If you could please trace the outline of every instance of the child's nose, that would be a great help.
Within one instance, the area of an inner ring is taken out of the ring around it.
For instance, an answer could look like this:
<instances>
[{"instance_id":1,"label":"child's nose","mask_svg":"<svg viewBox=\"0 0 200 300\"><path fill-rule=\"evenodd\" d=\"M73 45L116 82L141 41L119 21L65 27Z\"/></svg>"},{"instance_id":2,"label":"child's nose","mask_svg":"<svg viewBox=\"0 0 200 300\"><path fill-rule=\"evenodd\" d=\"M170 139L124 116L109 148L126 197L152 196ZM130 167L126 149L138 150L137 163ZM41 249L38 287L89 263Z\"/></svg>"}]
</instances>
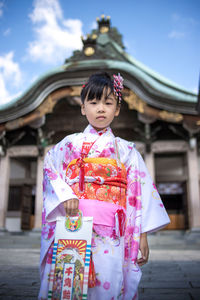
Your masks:
<instances>
[{"instance_id":1,"label":"child's nose","mask_svg":"<svg viewBox=\"0 0 200 300\"><path fill-rule=\"evenodd\" d=\"M98 112L100 112L104 111L104 104L100 102L98 106Z\"/></svg>"}]
</instances>

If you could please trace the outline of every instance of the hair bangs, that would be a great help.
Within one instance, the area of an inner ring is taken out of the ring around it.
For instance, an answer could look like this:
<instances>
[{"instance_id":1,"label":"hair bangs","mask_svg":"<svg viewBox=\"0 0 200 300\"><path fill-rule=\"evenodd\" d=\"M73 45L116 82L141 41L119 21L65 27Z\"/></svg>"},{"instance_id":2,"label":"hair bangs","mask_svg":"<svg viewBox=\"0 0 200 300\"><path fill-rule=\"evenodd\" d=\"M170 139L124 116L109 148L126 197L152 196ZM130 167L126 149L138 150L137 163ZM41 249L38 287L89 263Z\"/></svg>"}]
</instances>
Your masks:
<instances>
[{"instance_id":1,"label":"hair bangs","mask_svg":"<svg viewBox=\"0 0 200 300\"><path fill-rule=\"evenodd\" d=\"M100 100L105 92L105 94L106 94L108 90L108 85L104 84L94 85L93 83L89 89L87 97L87 100L94 100L92 99Z\"/></svg>"},{"instance_id":2,"label":"hair bangs","mask_svg":"<svg viewBox=\"0 0 200 300\"><path fill-rule=\"evenodd\" d=\"M108 89L110 89L112 93L113 89L113 82L110 77L107 73L98 73L91 76L83 89L82 88L81 97L82 103L84 103L84 101L96 99L96 100L100 100L105 92L106 95L107 93L108 95Z\"/></svg>"}]
</instances>

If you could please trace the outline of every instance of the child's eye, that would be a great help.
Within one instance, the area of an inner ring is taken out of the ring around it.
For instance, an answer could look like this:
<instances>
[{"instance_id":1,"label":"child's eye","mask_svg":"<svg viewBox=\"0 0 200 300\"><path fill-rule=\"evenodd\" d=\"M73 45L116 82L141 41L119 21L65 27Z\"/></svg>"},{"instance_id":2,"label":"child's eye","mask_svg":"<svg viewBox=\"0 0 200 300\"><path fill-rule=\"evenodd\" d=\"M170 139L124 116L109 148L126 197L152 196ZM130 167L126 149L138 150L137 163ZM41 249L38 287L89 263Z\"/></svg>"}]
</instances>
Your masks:
<instances>
[{"instance_id":1,"label":"child's eye","mask_svg":"<svg viewBox=\"0 0 200 300\"><path fill-rule=\"evenodd\" d=\"M90 102L90 104L95 105L96 103L97 102L94 101Z\"/></svg>"},{"instance_id":2,"label":"child's eye","mask_svg":"<svg viewBox=\"0 0 200 300\"><path fill-rule=\"evenodd\" d=\"M106 105L112 105L114 103L110 102L106 102Z\"/></svg>"}]
</instances>

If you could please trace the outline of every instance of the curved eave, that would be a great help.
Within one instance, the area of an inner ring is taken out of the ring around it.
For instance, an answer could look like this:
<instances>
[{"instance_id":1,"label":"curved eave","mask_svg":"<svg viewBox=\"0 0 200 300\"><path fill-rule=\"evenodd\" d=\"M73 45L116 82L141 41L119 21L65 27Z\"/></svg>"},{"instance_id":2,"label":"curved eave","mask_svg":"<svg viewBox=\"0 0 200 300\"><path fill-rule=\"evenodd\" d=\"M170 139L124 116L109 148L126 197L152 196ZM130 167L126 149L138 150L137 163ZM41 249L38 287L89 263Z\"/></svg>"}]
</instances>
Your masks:
<instances>
[{"instance_id":1,"label":"curved eave","mask_svg":"<svg viewBox=\"0 0 200 300\"><path fill-rule=\"evenodd\" d=\"M8 105L0 106L0 121L1 123L15 119L29 113L38 107L50 93L62 87L76 85L81 85L91 73L103 69L112 72L121 72L124 77L126 86L131 89L146 102L151 105L160 108L187 114L197 114L195 107L197 100L197 95L193 93L166 83L162 82L142 69L128 62L109 60L101 60L87 60L76 62L70 62L48 73L41 77L19 98L14 100Z\"/></svg>"},{"instance_id":2,"label":"curved eave","mask_svg":"<svg viewBox=\"0 0 200 300\"><path fill-rule=\"evenodd\" d=\"M147 90L151 91L152 95L159 95L164 98L174 101L180 101L184 102L197 103L197 94L186 90L176 85L169 81L162 81L160 77L156 76L156 73L152 73L148 70L128 62L119 61L113 60L87 60L85 61L81 61L74 65L81 69L90 67L92 68L96 68L98 67L102 69L113 69L128 73L139 80L145 86ZM66 66L66 69L73 67L73 63L71 66Z\"/></svg>"},{"instance_id":3,"label":"curved eave","mask_svg":"<svg viewBox=\"0 0 200 300\"><path fill-rule=\"evenodd\" d=\"M197 96L196 94L179 85L172 81L149 68L145 65L138 61L127 53L123 51L123 55L126 60L144 73L148 76L152 78L157 82L164 86L168 86L172 91L172 93L169 93L173 95L173 90L178 90L182 92L190 95ZM189 100L184 100L187 101ZM191 101L193 101L192 99Z\"/></svg>"},{"instance_id":4,"label":"curved eave","mask_svg":"<svg viewBox=\"0 0 200 300\"><path fill-rule=\"evenodd\" d=\"M6 103L0 104L0 112L3 111L9 110L9 109L17 106L22 104L25 101L27 101L27 98L30 97L33 92L40 86L41 82L44 82L47 78L51 77L51 76L64 71L63 65L58 68L55 68L44 74L32 83L32 85L19 96L20 97L15 98L10 101Z\"/></svg>"},{"instance_id":5,"label":"curved eave","mask_svg":"<svg viewBox=\"0 0 200 300\"><path fill-rule=\"evenodd\" d=\"M172 89L180 90L181 91L187 94L189 93L190 94L195 96L196 94L190 91L189 91L183 87L168 79L156 72L149 68L145 65L134 58L126 52L124 51L122 47L119 46L116 42L112 40L108 40L107 43L110 43L116 49L117 53L120 53L122 57L123 55L124 61L126 61L133 65L144 73L148 76L152 78L157 82L158 82L162 85L164 85L168 86Z\"/></svg>"}]
</instances>

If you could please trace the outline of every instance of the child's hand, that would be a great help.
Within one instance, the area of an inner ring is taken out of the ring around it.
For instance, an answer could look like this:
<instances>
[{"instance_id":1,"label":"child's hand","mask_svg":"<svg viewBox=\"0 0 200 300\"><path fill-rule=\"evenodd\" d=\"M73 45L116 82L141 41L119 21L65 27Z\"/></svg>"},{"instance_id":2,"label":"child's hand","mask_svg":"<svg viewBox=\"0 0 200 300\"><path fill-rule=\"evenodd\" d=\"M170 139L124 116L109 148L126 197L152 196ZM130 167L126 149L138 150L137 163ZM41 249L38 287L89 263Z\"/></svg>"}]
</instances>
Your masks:
<instances>
[{"instance_id":1,"label":"child's hand","mask_svg":"<svg viewBox=\"0 0 200 300\"><path fill-rule=\"evenodd\" d=\"M73 199L70 199L64 202L63 203L66 213L66 215L73 216L71 215L76 215L78 213L79 201L79 200L75 198L71 198Z\"/></svg>"},{"instance_id":2,"label":"child's hand","mask_svg":"<svg viewBox=\"0 0 200 300\"><path fill-rule=\"evenodd\" d=\"M141 253L141 257L137 259L137 262L139 266L141 266L147 263L148 261L149 254L149 250L147 238L147 233L142 233L140 237L140 246L139 248Z\"/></svg>"}]
</instances>

